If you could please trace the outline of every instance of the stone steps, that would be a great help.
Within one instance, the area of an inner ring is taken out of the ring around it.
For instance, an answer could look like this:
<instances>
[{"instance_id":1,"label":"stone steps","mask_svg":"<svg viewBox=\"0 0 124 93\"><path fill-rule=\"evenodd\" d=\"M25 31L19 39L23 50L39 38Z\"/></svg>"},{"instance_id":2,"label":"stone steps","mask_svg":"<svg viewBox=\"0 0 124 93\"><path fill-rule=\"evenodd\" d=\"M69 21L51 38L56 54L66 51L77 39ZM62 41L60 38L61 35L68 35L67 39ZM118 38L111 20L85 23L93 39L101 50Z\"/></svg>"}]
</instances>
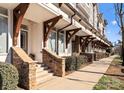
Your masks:
<instances>
[{"instance_id":1,"label":"stone steps","mask_svg":"<svg viewBox=\"0 0 124 93\"><path fill-rule=\"evenodd\" d=\"M36 63L36 87L37 89L39 85L40 86L45 85L43 84L53 79L54 78L53 74L49 68L42 63Z\"/></svg>"}]
</instances>

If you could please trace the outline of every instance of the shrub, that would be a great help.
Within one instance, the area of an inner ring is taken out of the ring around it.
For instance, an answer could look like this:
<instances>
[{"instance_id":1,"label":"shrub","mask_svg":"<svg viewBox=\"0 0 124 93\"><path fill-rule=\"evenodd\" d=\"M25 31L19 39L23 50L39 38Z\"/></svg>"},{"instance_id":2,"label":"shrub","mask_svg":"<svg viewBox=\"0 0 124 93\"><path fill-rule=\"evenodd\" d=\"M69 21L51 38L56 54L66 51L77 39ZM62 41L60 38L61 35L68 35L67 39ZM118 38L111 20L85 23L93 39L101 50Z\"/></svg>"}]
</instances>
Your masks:
<instances>
[{"instance_id":1,"label":"shrub","mask_svg":"<svg viewBox=\"0 0 124 93\"><path fill-rule=\"evenodd\" d=\"M3 90L13 90L17 88L18 81L19 77L18 76L18 72L16 68L12 65L7 63L4 63L0 62L0 89Z\"/></svg>"},{"instance_id":2,"label":"shrub","mask_svg":"<svg viewBox=\"0 0 124 93\"><path fill-rule=\"evenodd\" d=\"M76 63L76 69L74 70L78 70L81 66L84 62L85 64L85 56L80 55L75 58L77 58Z\"/></svg>"},{"instance_id":3,"label":"shrub","mask_svg":"<svg viewBox=\"0 0 124 93\"><path fill-rule=\"evenodd\" d=\"M87 62L87 57L82 55L78 55L80 56L72 56L66 57L65 63L66 67L66 71L70 71L77 70L81 67L82 64Z\"/></svg>"},{"instance_id":4,"label":"shrub","mask_svg":"<svg viewBox=\"0 0 124 93\"><path fill-rule=\"evenodd\" d=\"M68 56L70 57L66 57L65 63L66 67L65 70L67 71L71 71L75 70L76 62L76 56Z\"/></svg>"}]
</instances>

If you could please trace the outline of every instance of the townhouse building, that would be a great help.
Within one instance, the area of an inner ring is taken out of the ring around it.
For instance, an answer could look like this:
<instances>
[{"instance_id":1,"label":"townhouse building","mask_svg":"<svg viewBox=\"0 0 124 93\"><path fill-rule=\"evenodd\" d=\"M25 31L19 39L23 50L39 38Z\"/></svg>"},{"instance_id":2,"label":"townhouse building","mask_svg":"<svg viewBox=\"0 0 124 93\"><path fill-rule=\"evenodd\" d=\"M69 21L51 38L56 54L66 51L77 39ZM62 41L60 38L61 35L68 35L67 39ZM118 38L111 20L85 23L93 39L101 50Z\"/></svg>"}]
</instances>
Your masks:
<instances>
[{"instance_id":1,"label":"townhouse building","mask_svg":"<svg viewBox=\"0 0 124 93\"><path fill-rule=\"evenodd\" d=\"M90 61L97 60L97 59L105 57L106 53L106 49L112 46L110 42L106 39L104 34L105 30L106 22L103 18L102 14L99 11L99 9L98 4L93 3L36 3L32 3L30 4L26 3L16 4L18 3L2 4L1 2L0 7L0 28L1 26L0 33L0 61L3 62L7 62L11 63L16 66L19 72L20 77L19 81L21 85L27 89L32 89L40 83L44 83L40 81L42 81L42 77L41 76L39 80L37 80L36 72L37 68L36 69L38 63L41 63L46 65L52 70L55 75L60 76L64 76L65 74L65 59L63 59L67 56L78 55L86 55L89 59Z\"/></svg>"}]
</instances>

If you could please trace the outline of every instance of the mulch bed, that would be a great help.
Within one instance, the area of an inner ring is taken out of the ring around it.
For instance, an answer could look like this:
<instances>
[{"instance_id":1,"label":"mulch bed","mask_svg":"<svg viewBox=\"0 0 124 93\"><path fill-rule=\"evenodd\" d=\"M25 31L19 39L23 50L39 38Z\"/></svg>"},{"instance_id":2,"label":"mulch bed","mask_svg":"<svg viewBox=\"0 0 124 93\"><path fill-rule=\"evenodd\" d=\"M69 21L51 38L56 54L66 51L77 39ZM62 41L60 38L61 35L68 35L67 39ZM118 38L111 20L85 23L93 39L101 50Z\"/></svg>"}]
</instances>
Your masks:
<instances>
[{"instance_id":1,"label":"mulch bed","mask_svg":"<svg viewBox=\"0 0 124 93\"><path fill-rule=\"evenodd\" d=\"M106 72L106 73L109 77L109 73L111 77L117 78L124 81L124 73L121 72L122 67L121 64L122 60L121 62L120 58L115 58L112 62L110 66Z\"/></svg>"}]
</instances>

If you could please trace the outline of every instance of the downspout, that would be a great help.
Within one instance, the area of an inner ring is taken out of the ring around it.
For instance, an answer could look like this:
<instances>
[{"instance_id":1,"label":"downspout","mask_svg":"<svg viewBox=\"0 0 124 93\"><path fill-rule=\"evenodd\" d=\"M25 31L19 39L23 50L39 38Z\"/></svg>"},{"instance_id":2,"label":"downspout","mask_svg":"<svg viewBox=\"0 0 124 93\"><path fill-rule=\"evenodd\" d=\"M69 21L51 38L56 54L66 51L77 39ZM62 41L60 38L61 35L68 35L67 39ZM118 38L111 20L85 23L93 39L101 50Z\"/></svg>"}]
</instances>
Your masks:
<instances>
[{"instance_id":1,"label":"downspout","mask_svg":"<svg viewBox=\"0 0 124 93\"><path fill-rule=\"evenodd\" d=\"M65 3L65 5L78 15L81 19L79 19L79 22L83 21L82 20L89 25L92 29L91 28L92 34L93 32L94 34L96 33L92 31L94 29L96 31L96 29L94 27L94 11L93 14L93 27L85 18L81 17L80 13L75 9L68 3ZM95 2L93 5L93 12L94 10ZM100 36L96 35L97 36L100 38Z\"/></svg>"},{"instance_id":2,"label":"downspout","mask_svg":"<svg viewBox=\"0 0 124 93\"><path fill-rule=\"evenodd\" d=\"M67 25L57 30L59 31L59 32L68 27L72 25L73 21L73 17L77 14L74 13L71 17L71 23L70 23Z\"/></svg>"},{"instance_id":3,"label":"downspout","mask_svg":"<svg viewBox=\"0 0 124 93\"><path fill-rule=\"evenodd\" d=\"M93 27L95 27L94 21L96 20L94 20L95 14L95 12L94 14L95 10L94 7L95 9L95 4L93 4Z\"/></svg>"},{"instance_id":4,"label":"downspout","mask_svg":"<svg viewBox=\"0 0 124 93\"><path fill-rule=\"evenodd\" d=\"M70 23L67 25L59 29L58 28L57 35L57 48L56 52L58 56L59 48L58 50L59 46L59 41L58 43L59 39L59 32L68 27L72 25L73 21L73 17L76 15L75 12L74 13L71 17L71 23Z\"/></svg>"}]
</instances>

